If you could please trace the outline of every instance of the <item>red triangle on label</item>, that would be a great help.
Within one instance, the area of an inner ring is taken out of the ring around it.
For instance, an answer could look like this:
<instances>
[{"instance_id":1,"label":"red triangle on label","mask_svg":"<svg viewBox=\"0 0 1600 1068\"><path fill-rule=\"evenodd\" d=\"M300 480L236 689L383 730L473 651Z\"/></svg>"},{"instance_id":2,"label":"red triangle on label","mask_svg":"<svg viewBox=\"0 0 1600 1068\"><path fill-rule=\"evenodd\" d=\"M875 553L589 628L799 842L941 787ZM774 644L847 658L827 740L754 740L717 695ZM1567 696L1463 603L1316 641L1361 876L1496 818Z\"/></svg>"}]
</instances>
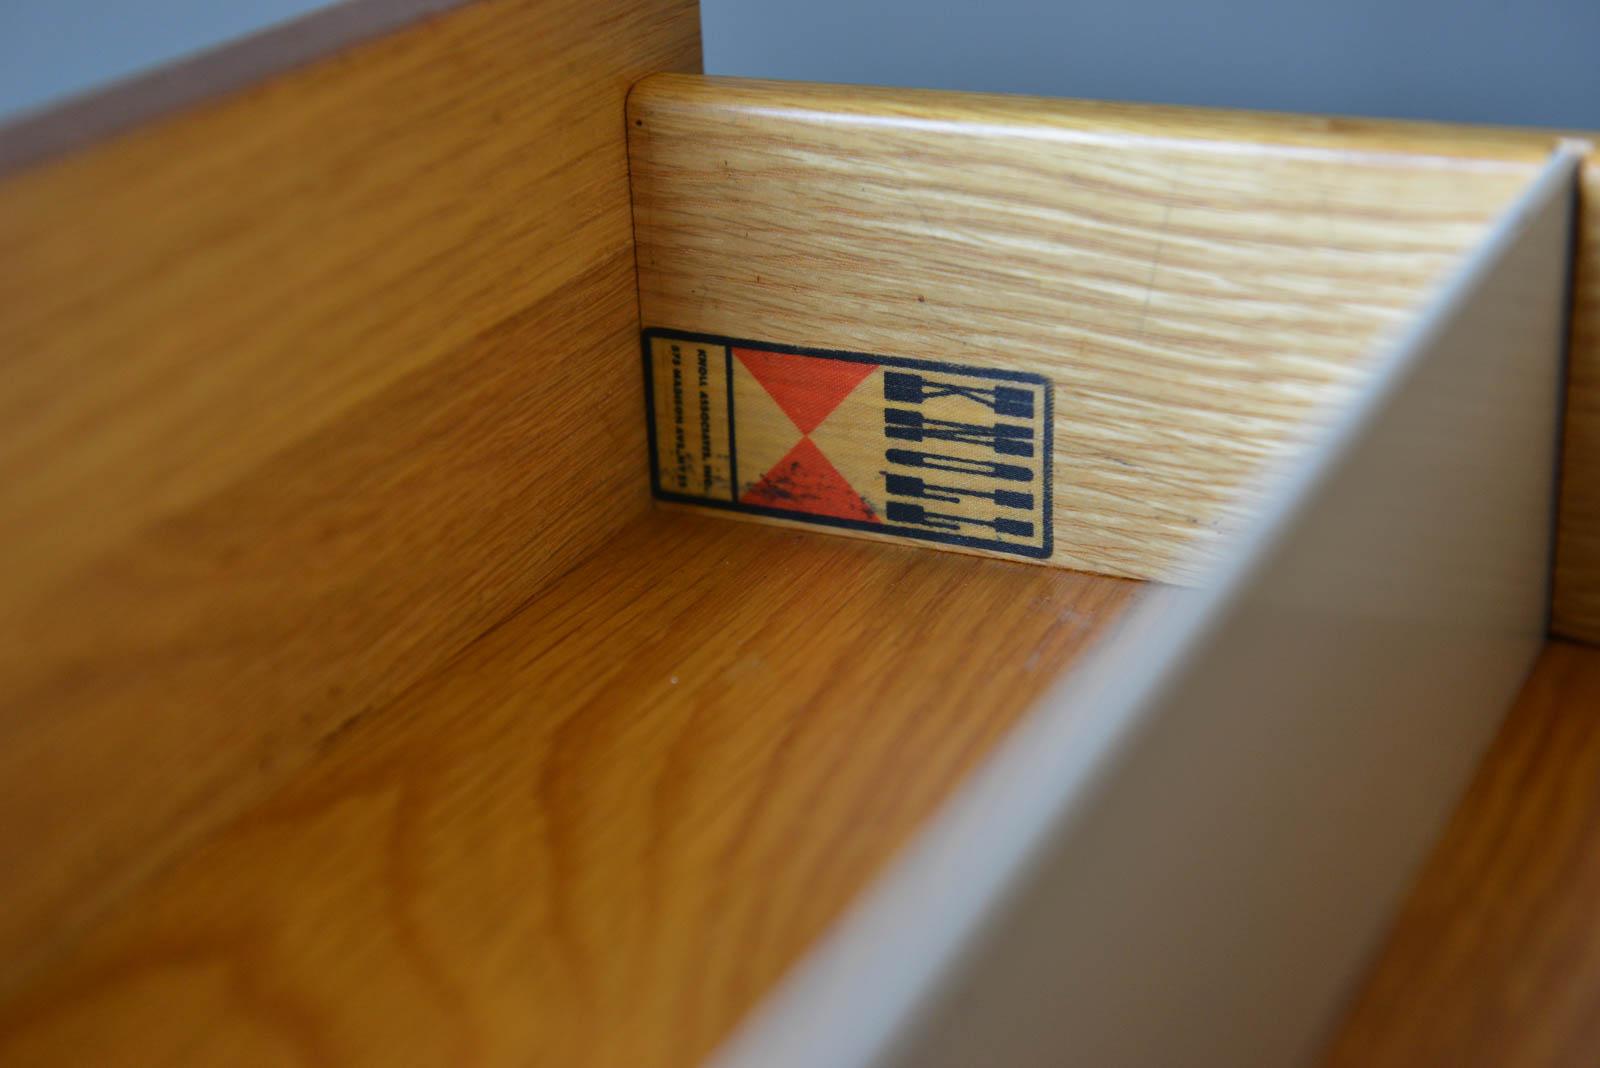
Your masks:
<instances>
[{"instance_id":1,"label":"red triangle on label","mask_svg":"<svg viewBox=\"0 0 1600 1068\"><path fill-rule=\"evenodd\" d=\"M803 433L808 434L817 428L840 403L878 365L837 359L776 353L752 349L735 348L734 353Z\"/></svg>"},{"instance_id":2,"label":"red triangle on label","mask_svg":"<svg viewBox=\"0 0 1600 1068\"><path fill-rule=\"evenodd\" d=\"M794 448L741 497L741 501L747 504L845 519L880 522L870 507L809 438L803 438Z\"/></svg>"}]
</instances>

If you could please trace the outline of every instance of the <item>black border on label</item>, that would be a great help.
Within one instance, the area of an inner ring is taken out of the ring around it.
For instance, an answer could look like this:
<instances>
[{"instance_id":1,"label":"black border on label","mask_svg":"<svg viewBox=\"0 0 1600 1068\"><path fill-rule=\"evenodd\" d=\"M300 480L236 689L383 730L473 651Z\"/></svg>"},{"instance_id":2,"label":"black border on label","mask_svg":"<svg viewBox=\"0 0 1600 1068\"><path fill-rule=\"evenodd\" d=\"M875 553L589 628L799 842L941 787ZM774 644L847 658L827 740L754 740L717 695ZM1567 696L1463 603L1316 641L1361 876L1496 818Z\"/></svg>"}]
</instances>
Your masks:
<instances>
[{"instance_id":1,"label":"black border on label","mask_svg":"<svg viewBox=\"0 0 1600 1068\"><path fill-rule=\"evenodd\" d=\"M657 499L811 524L995 551L1035 559L1047 559L1053 554L1053 391L1051 382L1042 375L1026 372L971 367L948 363L782 344L656 327L641 330L642 369L644 378L651 492ZM950 532L832 517L782 509L743 504L736 499L727 501L666 491L660 486L651 344L657 338L724 346L727 355L730 471L735 496L738 491L737 471L734 460L733 347L750 348L766 351L957 374L1000 381L1023 382L1043 387L1042 545L1030 546Z\"/></svg>"}]
</instances>

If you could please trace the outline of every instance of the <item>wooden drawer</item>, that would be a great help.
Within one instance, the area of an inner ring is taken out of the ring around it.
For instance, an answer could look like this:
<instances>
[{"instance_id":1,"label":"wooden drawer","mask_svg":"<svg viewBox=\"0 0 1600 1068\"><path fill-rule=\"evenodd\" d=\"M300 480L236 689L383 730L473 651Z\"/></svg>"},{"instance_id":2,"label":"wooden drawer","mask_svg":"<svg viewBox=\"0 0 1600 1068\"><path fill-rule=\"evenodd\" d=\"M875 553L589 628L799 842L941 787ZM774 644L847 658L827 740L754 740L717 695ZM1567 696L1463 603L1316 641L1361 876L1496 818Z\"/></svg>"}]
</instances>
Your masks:
<instances>
[{"instance_id":1,"label":"wooden drawer","mask_svg":"<svg viewBox=\"0 0 1600 1068\"><path fill-rule=\"evenodd\" d=\"M1591 763L1544 768L1519 741L1554 721L1580 739L1600 686L1600 633L1596 291L1588 145L1547 134L700 78L693 4L475 3L409 23L389 4L356 4L3 132L0 190L0 510L6 652L0 662L1 1061L12 1063L811 1065L1458 1063L1581 1059L1596 956L1478 934L1469 917L1530 908L1592 941L1579 907L1588 867L1542 881L1477 876L1502 804L1534 814L1511 837L1553 868L1588 843L1577 815L1545 838L1531 807L1547 788L1592 812ZM1408 906L1402 900L1552 631L1522 703ZM1493 999L1521 983L1574 981L1551 1015ZM1443 1021L1468 1003L1494 1039L1463 1046ZM1364 994L1350 1001L1395 915L1403 921Z\"/></svg>"}]
</instances>

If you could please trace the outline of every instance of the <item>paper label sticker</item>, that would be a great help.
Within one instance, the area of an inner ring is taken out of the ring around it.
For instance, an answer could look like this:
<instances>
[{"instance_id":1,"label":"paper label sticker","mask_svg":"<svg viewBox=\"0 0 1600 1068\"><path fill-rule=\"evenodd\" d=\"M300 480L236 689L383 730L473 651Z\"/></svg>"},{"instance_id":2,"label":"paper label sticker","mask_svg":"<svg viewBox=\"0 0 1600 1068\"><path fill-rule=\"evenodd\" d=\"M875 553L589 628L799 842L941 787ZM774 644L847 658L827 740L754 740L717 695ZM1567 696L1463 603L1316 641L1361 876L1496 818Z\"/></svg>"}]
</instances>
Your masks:
<instances>
[{"instance_id":1,"label":"paper label sticker","mask_svg":"<svg viewBox=\"0 0 1600 1068\"><path fill-rule=\"evenodd\" d=\"M1041 558L1051 555L1051 394L1049 381L1036 374L790 346L655 329L643 333L653 492L658 498L802 522Z\"/></svg>"}]
</instances>

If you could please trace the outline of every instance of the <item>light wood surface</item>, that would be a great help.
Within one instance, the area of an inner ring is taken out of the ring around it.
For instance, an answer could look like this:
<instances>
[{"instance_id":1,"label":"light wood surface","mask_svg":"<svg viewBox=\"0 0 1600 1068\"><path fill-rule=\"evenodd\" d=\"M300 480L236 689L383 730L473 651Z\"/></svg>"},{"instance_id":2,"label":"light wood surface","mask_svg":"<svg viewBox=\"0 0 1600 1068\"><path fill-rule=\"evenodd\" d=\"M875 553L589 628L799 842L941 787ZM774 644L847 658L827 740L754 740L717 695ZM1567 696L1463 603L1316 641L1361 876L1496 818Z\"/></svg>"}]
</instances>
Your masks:
<instances>
[{"instance_id":1,"label":"light wood surface","mask_svg":"<svg viewBox=\"0 0 1600 1068\"><path fill-rule=\"evenodd\" d=\"M1058 563L1129 575L1168 574L1180 548L1215 536L1239 482L1359 374L1358 360L1532 172L1550 136L984 98L659 79L622 100L639 75L699 66L696 9L682 0L482 0L65 157L10 173L0 185L0 808L0 1062L694 1064L804 948L1130 593L1125 581L665 514L647 509L626 128L632 134L644 323L986 366L1049 367L1057 382ZM1600 239L1581 246L1557 626L1599 637L1600 464Z\"/></svg>"},{"instance_id":2,"label":"light wood surface","mask_svg":"<svg viewBox=\"0 0 1600 1068\"><path fill-rule=\"evenodd\" d=\"M1325 1068L1576 1068L1594 1064L1600 1032L1600 791L1600 650L1557 641L1549 645L1399 917L1380 956L1329 1047Z\"/></svg>"},{"instance_id":3,"label":"light wood surface","mask_svg":"<svg viewBox=\"0 0 1600 1068\"><path fill-rule=\"evenodd\" d=\"M0 187L0 591L0 872L0 990L12 984L85 920L193 836L310 756L322 739L439 665L647 507L623 107L627 87L645 72L699 67L697 7L685 0L502 0L468 5L71 156L13 174Z\"/></svg>"},{"instance_id":4,"label":"light wood surface","mask_svg":"<svg viewBox=\"0 0 1600 1068\"><path fill-rule=\"evenodd\" d=\"M667 78L649 81L630 98L645 323L785 343L984 362L992 345L1024 343L1004 360L1052 369L1077 395L1077 410L1058 404L1057 476L1073 479L1056 514L1063 561L1115 573L1159 574L1186 540L1209 537L1230 490L1346 372L1377 331L1395 320L1505 194L1500 166L1538 163L1562 137L1557 132L908 91ZM1567 419L1552 626L1559 635L1600 642L1600 208L1600 155L1585 163L1576 257Z\"/></svg>"},{"instance_id":5,"label":"light wood surface","mask_svg":"<svg viewBox=\"0 0 1600 1068\"><path fill-rule=\"evenodd\" d=\"M776 343L1043 373L1054 382L1055 563L1109 574L1190 579L1201 569L1185 550L1216 545L1217 534L1251 506L1235 499L1246 479L1349 391L1376 339L1408 316L1442 271L1482 236L1549 147L1526 139L1492 160L1431 153L1428 138L1341 137L1337 124L1267 120L1002 97L655 76L630 95L630 138L643 324Z\"/></svg>"},{"instance_id":6,"label":"light wood surface","mask_svg":"<svg viewBox=\"0 0 1600 1068\"><path fill-rule=\"evenodd\" d=\"M325 757L270 800L212 837L133 899L0 1012L0 1061L8 1065L221 1064L693 1066L791 961L821 932L945 793L1130 598L1133 582L663 512L644 519L402 699L329 741Z\"/></svg>"}]
</instances>

